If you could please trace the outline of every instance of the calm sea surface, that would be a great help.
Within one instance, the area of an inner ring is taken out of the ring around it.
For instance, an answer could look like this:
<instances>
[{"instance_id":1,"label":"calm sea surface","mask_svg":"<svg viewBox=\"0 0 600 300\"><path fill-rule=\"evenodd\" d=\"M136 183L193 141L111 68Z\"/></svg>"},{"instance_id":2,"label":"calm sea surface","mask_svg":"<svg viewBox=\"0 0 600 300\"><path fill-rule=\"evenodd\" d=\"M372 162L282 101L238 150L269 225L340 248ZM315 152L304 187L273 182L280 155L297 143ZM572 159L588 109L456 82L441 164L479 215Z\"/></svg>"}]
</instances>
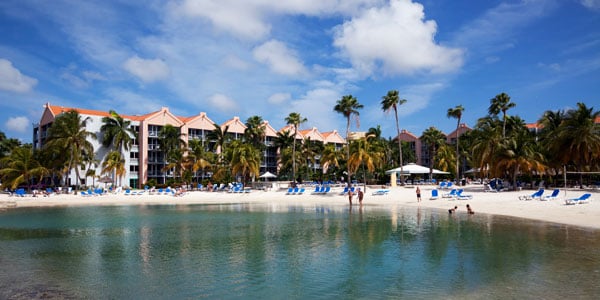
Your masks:
<instances>
[{"instance_id":1,"label":"calm sea surface","mask_svg":"<svg viewBox=\"0 0 600 300\"><path fill-rule=\"evenodd\" d=\"M245 205L142 206L33 208L0 211L0 299L56 298L79 299L195 299L200 298L223 299L239 298L254 299L303 299L324 298L347 299L415 298L474 299L598 299L600 295L600 231L561 225L485 215L468 216L463 213L451 215L444 211L412 208L381 207L303 206Z\"/></svg>"}]
</instances>

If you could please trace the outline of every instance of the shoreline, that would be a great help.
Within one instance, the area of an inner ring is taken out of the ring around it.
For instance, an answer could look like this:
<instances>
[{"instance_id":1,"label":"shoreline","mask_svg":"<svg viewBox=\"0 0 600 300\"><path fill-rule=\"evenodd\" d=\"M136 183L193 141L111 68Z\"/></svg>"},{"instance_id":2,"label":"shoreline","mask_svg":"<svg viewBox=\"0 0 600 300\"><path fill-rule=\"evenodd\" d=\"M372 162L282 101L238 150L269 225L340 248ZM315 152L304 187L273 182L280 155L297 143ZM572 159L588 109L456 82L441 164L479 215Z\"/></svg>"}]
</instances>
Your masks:
<instances>
[{"instance_id":1,"label":"shoreline","mask_svg":"<svg viewBox=\"0 0 600 300\"><path fill-rule=\"evenodd\" d=\"M536 190L492 192L484 192L480 185L469 185L464 188L466 194L472 195L473 199L463 200L449 200L440 196L448 190L438 190L440 197L436 200L430 200L431 191L435 186L419 185L423 200L417 203L415 187L397 187L389 188L389 193L382 195L371 195L377 188L367 188L363 202L365 206L389 207L393 206L422 207L447 210L458 205L457 214L466 213L466 204L470 205L476 213L507 216L595 229L600 229L600 190L561 189L558 198L549 201L531 200L519 200L519 196L530 195ZM159 205L224 204L253 203L287 205L315 205L348 206L348 195L339 195L343 188L334 188L326 195L311 195L313 188L309 187L303 195L286 195L286 190L270 191L253 190L249 193L239 193L192 191L178 197L166 195L134 195L114 194L87 197L63 194L46 197L40 196L34 197L30 196L22 197L10 196L6 194L0 195L0 211L26 207L83 206ZM580 197L583 193L592 193L591 202L584 204L566 205L564 199ZM353 207L358 207L358 198L354 196ZM549 196L553 189L547 189L544 194Z\"/></svg>"}]
</instances>

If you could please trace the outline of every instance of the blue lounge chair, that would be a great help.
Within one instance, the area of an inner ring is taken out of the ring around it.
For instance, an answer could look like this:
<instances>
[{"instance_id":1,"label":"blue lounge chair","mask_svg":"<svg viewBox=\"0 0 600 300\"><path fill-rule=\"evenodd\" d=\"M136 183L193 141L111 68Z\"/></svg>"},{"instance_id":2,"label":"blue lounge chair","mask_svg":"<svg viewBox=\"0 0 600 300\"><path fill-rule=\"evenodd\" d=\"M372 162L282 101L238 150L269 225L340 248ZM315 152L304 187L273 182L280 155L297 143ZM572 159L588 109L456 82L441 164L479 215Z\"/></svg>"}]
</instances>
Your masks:
<instances>
[{"instance_id":1,"label":"blue lounge chair","mask_svg":"<svg viewBox=\"0 0 600 300\"><path fill-rule=\"evenodd\" d=\"M300 195L304 194L305 190L305 188L301 188L295 192L296 195ZM297 187L296 189L298 189Z\"/></svg>"},{"instance_id":2,"label":"blue lounge chair","mask_svg":"<svg viewBox=\"0 0 600 300\"><path fill-rule=\"evenodd\" d=\"M439 198L438 191L437 189L433 189L431 192L431 195L430 200L437 200Z\"/></svg>"},{"instance_id":3,"label":"blue lounge chair","mask_svg":"<svg viewBox=\"0 0 600 300\"><path fill-rule=\"evenodd\" d=\"M344 190L339 194L342 195L346 195L344 194L348 193L349 189L348 187L344 187Z\"/></svg>"},{"instance_id":4,"label":"blue lounge chair","mask_svg":"<svg viewBox=\"0 0 600 300\"><path fill-rule=\"evenodd\" d=\"M443 189L442 190L446 188L446 182L444 181L442 182L440 182L439 185L439 189Z\"/></svg>"},{"instance_id":5,"label":"blue lounge chair","mask_svg":"<svg viewBox=\"0 0 600 300\"><path fill-rule=\"evenodd\" d=\"M378 190L373 192L372 195L385 195L389 193L389 190L385 189L380 189Z\"/></svg>"},{"instance_id":6,"label":"blue lounge chair","mask_svg":"<svg viewBox=\"0 0 600 300\"><path fill-rule=\"evenodd\" d=\"M465 200L472 199L472 195L463 194L464 189L460 189L456 192L456 196L455 197L460 200Z\"/></svg>"},{"instance_id":7,"label":"blue lounge chair","mask_svg":"<svg viewBox=\"0 0 600 300\"><path fill-rule=\"evenodd\" d=\"M315 190L311 193L314 194L321 194L324 190L324 186L315 186Z\"/></svg>"},{"instance_id":8,"label":"blue lounge chair","mask_svg":"<svg viewBox=\"0 0 600 300\"><path fill-rule=\"evenodd\" d=\"M131 195L131 190L129 189L127 189L124 194L126 196Z\"/></svg>"},{"instance_id":9,"label":"blue lounge chair","mask_svg":"<svg viewBox=\"0 0 600 300\"><path fill-rule=\"evenodd\" d=\"M530 195L519 196L519 199L522 200L530 200L539 199L541 198L544 191L544 189L539 189L539 190Z\"/></svg>"},{"instance_id":10,"label":"blue lounge chair","mask_svg":"<svg viewBox=\"0 0 600 300\"><path fill-rule=\"evenodd\" d=\"M565 204L567 205L582 204L589 203L591 195L590 193L587 193L577 198L565 199Z\"/></svg>"},{"instance_id":11,"label":"blue lounge chair","mask_svg":"<svg viewBox=\"0 0 600 300\"><path fill-rule=\"evenodd\" d=\"M295 188L292 187L288 188L288 189L286 193L286 195L291 195L293 193L294 189Z\"/></svg>"},{"instance_id":12,"label":"blue lounge chair","mask_svg":"<svg viewBox=\"0 0 600 300\"><path fill-rule=\"evenodd\" d=\"M327 194L331 191L331 187L330 186L326 186L322 193L320 194Z\"/></svg>"},{"instance_id":13,"label":"blue lounge chair","mask_svg":"<svg viewBox=\"0 0 600 300\"><path fill-rule=\"evenodd\" d=\"M550 200L557 199L560 192L560 190L558 189L554 189L551 195L548 195L540 198L541 201L546 201Z\"/></svg>"},{"instance_id":14,"label":"blue lounge chair","mask_svg":"<svg viewBox=\"0 0 600 300\"><path fill-rule=\"evenodd\" d=\"M457 191L456 189L452 189L450 192L442 195L443 198L450 198L452 199L456 197Z\"/></svg>"}]
</instances>

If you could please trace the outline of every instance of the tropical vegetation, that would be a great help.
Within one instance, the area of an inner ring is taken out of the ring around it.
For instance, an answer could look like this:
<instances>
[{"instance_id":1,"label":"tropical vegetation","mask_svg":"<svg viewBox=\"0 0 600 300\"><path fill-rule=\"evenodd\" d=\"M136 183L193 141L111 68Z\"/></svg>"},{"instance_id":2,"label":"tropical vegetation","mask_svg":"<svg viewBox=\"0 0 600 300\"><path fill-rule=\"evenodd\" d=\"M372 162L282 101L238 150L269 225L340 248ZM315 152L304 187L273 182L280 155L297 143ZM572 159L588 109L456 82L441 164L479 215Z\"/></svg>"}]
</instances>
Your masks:
<instances>
[{"instance_id":1,"label":"tropical vegetation","mask_svg":"<svg viewBox=\"0 0 600 300\"><path fill-rule=\"evenodd\" d=\"M217 126L201 138L188 138L179 128L171 125L162 126L155 136L157 140L156 149L161 156L155 158L163 164L161 170L167 184L243 181L247 184L256 181L264 164L265 151L273 147L277 149L277 175L280 180L299 181L338 181L342 178L351 183L353 178L365 184L382 184L390 181L385 171L417 160L417 155L430 169L429 180L434 168L452 173L447 178L459 179L468 176L506 179L511 182L541 180L556 184L562 182L565 172L570 173L569 179L583 184L585 180L597 180L600 169L600 112L581 102L571 109L543 112L534 129L529 127L519 116L509 114L516 105L507 94L501 93L491 99L486 115L479 118L471 130L460 131L451 141L434 125L423 131L419 139L423 145L424 153L415 153L416 145L396 138L400 135L399 107L408 101L400 99L398 91L391 90L381 99L381 109L385 112L393 112L397 137L382 137L380 123L361 134L351 134L352 120L358 129L360 112L363 107L353 95L347 95L338 100L332 109L346 120L346 143L336 145L299 137L300 128L308 119L293 111L284 119L291 129L278 132L276 136L267 138L262 117L253 115L247 119L243 136L235 136L229 132L229 126ZM129 122L111 110L102 120L102 126L99 133L88 132L88 119L73 110L58 115L48 131L48 135L43 147L34 150L30 144L24 145L0 132L0 178L4 188L31 187L39 183L54 186L83 184L82 178L92 177L92 185L98 177L95 170L100 166L99 175L109 176L115 185L128 185L121 180L127 171L125 156L136 141L137 134ZM455 132L459 132L465 108L461 104L448 109L445 117L457 119ZM103 149L94 149L91 141L97 138ZM68 182L69 174L75 174L76 182ZM156 185L153 181L141 184Z\"/></svg>"}]
</instances>

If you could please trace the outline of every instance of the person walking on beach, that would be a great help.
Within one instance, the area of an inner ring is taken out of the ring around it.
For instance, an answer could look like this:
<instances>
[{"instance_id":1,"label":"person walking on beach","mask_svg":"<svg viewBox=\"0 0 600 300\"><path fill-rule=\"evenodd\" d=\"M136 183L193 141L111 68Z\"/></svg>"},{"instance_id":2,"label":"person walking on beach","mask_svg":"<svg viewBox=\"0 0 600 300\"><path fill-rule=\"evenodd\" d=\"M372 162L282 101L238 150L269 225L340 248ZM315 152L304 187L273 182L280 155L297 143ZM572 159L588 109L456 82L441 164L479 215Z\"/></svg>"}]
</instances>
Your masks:
<instances>
[{"instance_id":1,"label":"person walking on beach","mask_svg":"<svg viewBox=\"0 0 600 300\"><path fill-rule=\"evenodd\" d=\"M417 185L416 189L416 193L418 202L422 201L421 200L421 191L419 187Z\"/></svg>"},{"instance_id":2,"label":"person walking on beach","mask_svg":"<svg viewBox=\"0 0 600 300\"><path fill-rule=\"evenodd\" d=\"M351 189L349 189L348 192L349 204L352 205L353 193Z\"/></svg>"},{"instance_id":3,"label":"person walking on beach","mask_svg":"<svg viewBox=\"0 0 600 300\"><path fill-rule=\"evenodd\" d=\"M364 195L363 191L362 191L359 187L357 192L358 194L359 203L362 207L362 202Z\"/></svg>"}]
</instances>

